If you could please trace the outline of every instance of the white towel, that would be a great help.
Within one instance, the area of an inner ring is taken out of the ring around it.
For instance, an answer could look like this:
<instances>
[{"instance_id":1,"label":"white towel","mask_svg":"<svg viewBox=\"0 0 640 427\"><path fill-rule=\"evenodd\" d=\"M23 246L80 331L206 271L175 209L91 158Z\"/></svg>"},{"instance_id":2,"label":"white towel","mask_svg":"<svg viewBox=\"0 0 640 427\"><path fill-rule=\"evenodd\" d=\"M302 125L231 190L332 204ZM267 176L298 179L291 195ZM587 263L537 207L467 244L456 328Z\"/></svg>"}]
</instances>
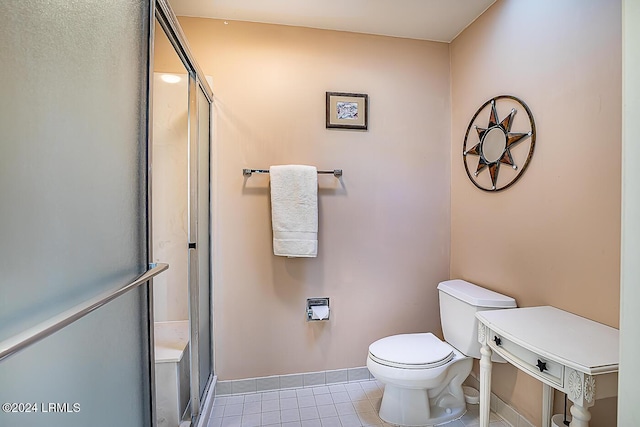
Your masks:
<instances>
[{"instance_id":1,"label":"white towel","mask_svg":"<svg viewBox=\"0 0 640 427\"><path fill-rule=\"evenodd\" d=\"M297 257L317 257L318 210L317 203L317 170L314 166L296 165L270 166L271 199L274 254L278 256Z\"/></svg>"}]
</instances>

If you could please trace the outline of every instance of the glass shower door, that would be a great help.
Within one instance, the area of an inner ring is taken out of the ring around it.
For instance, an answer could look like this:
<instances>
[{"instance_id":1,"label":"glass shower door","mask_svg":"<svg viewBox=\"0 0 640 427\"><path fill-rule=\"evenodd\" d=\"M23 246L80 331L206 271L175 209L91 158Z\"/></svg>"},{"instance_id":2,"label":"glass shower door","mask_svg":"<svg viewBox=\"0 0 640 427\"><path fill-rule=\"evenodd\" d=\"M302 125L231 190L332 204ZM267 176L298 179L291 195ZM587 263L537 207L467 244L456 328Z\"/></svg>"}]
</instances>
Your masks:
<instances>
[{"instance_id":1,"label":"glass shower door","mask_svg":"<svg viewBox=\"0 0 640 427\"><path fill-rule=\"evenodd\" d=\"M203 399L206 388L211 379L213 371L212 343L211 292L212 277L211 272L211 252L210 187L210 122L211 114L209 101L201 87L198 87L197 95L198 125L198 208L197 214L198 224L197 232L198 240L198 285L199 302L198 306L199 336L199 390L200 398Z\"/></svg>"},{"instance_id":2,"label":"glass shower door","mask_svg":"<svg viewBox=\"0 0 640 427\"><path fill-rule=\"evenodd\" d=\"M190 109L189 176L189 273L191 373L191 402L192 418L195 422L200 417L207 388L211 381L213 373L212 325L211 312L211 285L212 281L211 268L210 173L210 102L197 78L191 76L189 86Z\"/></svg>"},{"instance_id":3,"label":"glass shower door","mask_svg":"<svg viewBox=\"0 0 640 427\"><path fill-rule=\"evenodd\" d=\"M138 0L80 1L3 0L0 4L0 66L3 72L0 81L0 354L8 354L0 362L0 426L41 427L136 427L153 425L152 354L150 343L150 292L147 281L101 306L84 306L89 314L72 323L60 322L87 302L115 292L148 269L147 178L147 102L149 63L149 24L153 9L149 1ZM46 324L61 326L60 330L34 343L30 342ZM26 347L13 354L16 342Z\"/></svg>"},{"instance_id":4,"label":"glass shower door","mask_svg":"<svg viewBox=\"0 0 640 427\"><path fill-rule=\"evenodd\" d=\"M211 106L213 94L202 72L190 51L176 17L166 0L158 0L157 18L159 26L167 37L171 46L167 46L164 36L156 37L155 56L155 68L158 72L181 73L186 68L188 75L188 211L187 217L188 253L189 326L190 410L192 426L201 421L202 415L210 412L212 403L212 395L208 392L213 381L213 349L211 296L212 276L211 271L210 168L211 120ZM181 61L176 61L176 53Z\"/></svg>"},{"instance_id":5,"label":"glass shower door","mask_svg":"<svg viewBox=\"0 0 640 427\"><path fill-rule=\"evenodd\" d=\"M196 77L190 75L189 88L190 107L189 112L190 123L189 160L189 290L191 369L191 400L192 420L198 420L202 412L206 392L213 376L213 367L211 291L212 278L211 269L211 227L210 208L211 204L210 165L210 117L210 101Z\"/></svg>"}]
</instances>

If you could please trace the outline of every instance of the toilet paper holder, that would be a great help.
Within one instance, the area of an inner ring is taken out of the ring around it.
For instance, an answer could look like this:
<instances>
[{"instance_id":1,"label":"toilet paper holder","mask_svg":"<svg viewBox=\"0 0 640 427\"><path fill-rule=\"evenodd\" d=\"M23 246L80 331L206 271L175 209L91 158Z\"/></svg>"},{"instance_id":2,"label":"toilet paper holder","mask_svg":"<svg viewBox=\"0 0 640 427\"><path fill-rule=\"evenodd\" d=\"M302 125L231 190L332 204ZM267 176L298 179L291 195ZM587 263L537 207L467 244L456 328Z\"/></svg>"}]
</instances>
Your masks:
<instances>
[{"instance_id":1,"label":"toilet paper holder","mask_svg":"<svg viewBox=\"0 0 640 427\"><path fill-rule=\"evenodd\" d=\"M306 305L306 311L307 321L320 321L329 320L330 313L329 302L329 297L323 297L321 298L308 298Z\"/></svg>"}]
</instances>

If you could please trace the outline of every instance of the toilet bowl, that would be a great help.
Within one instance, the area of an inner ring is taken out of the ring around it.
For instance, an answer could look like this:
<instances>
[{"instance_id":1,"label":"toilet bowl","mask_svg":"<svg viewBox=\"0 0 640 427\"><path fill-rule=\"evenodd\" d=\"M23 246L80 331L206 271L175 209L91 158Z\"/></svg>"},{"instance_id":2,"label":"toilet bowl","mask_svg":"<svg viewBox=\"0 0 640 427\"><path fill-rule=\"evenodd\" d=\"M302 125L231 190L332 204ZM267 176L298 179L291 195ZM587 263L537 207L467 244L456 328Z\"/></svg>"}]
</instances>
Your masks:
<instances>
[{"instance_id":1,"label":"toilet bowl","mask_svg":"<svg viewBox=\"0 0 640 427\"><path fill-rule=\"evenodd\" d=\"M372 375L385 384L385 388L379 414L384 421L393 424L407 426L422 426L439 424L462 416L467 411L461 385L472 369L472 358L468 357L430 333L421 333L390 336L374 342L370 347L367 366Z\"/></svg>"},{"instance_id":2,"label":"toilet bowl","mask_svg":"<svg viewBox=\"0 0 640 427\"><path fill-rule=\"evenodd\" d=\"M450 280L439 284L440 312L445 342L431 333L400 334L379 339L369 346L367 366L372 375L385 385L379 414L380 418L389 423L401 426L431 426L445 423L462 417L467 410L462 384L471 371L473 358L480 358L475 312L485 310L516 307L514 299L461 280Z\"/></svg>"}]
</instances>

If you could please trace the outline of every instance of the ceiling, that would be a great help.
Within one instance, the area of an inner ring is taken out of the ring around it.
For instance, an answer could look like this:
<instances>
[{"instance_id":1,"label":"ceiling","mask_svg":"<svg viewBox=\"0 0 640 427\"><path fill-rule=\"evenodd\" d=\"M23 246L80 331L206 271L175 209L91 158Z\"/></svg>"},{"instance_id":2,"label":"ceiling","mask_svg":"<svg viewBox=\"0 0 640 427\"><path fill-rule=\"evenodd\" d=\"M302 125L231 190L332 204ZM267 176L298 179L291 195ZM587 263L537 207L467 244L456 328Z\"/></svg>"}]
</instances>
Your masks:
<instances>
[{"instance_id":1,"label":"ceiling","mask_svg":"<svg viewBox=\"0 0 640 427\"><path fill-rule=\"evenodd\" d=\"M497 0L306 0L168 0L176 15L267 23L354 32L435 41L450 42L490 6Z\"/></svg>"}]
</instances>

